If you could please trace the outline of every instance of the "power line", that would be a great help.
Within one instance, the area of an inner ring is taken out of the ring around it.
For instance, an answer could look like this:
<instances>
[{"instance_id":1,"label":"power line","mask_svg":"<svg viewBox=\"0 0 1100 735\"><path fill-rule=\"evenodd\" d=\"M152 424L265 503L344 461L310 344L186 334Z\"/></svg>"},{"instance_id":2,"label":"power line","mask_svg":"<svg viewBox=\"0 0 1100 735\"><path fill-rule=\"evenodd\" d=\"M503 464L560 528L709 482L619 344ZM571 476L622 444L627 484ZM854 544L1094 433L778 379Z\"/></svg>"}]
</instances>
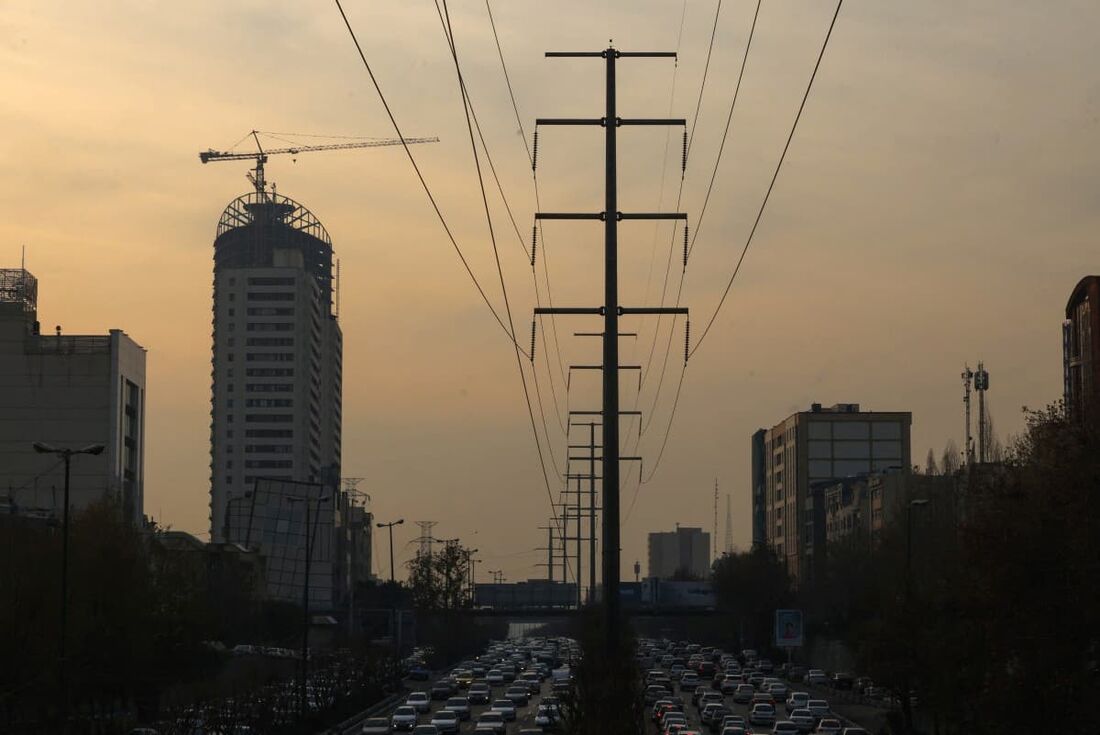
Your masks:
<instances>
[{"instance_id":1,"label":"power line","mask_svg":"<svg viewBox=\"0 0 1100 735\"><path fill-rule=\"evenodd\" d=\"M442 0L441 22L454 61L463 103L465 117L487 223L505 304L506 312L513 337L517 367L520 375L532 430L535 440L546 491L559 536L564 541L564 533L557 521L554 512L555 506L536 425L525 373L520 355L521 350L515 338L514 324L497 246L480 163L471 115L471 104L463 78L459 62L446 0ZM440 8L437 0L436 7L438 12Z\"/></svg>"},{"instance_id":2,"label":"power line","mask_svg":"<svg viewBox=\"0 0 1100 735\"><path fill-rule=\"evenodd\" d=\"M526 351L516 341L514 331L510 332L491 302L473 272L422 173L402 133L394 115L381 89L378 81L367 59L359 41L342 6L341 0L334 0L359 56L369 76L377 94L412 166L422 187L430 202L435 213L460 259L465 269L494 318L518 350L527 357Z\"/></svg>"},{"instance_id":3,"label":"power line","mask_svg":"<svg viewBox=\"0 0 1100 735\"><path fill-rule=\"evenodd\" d=\"M719 302L696 343L689 353L689 357L697 351L706 337L723 305L738 274L762 217L798 125L802 113L804 109L833 30L844 0L839 0L831 20L825 37L784 147L770 182L744 246Z\"/></svg>"},{"instance_id":4,"label":"power line","mask_svg":"<svg viewBox=\"0 0 1100 735\"><path fill-rule=\"evenodd\" d=\"M716 7L706 58L695 111L692 122L691 129L687 145L687 152L689 154L699 116L709 70L710 63L715 40L717 27L722 5L722 0L718 0Z\"/></svg>"},{"instance_id":5,"label":"power line","mask_svg":"<svg viewBox=\"0 0 1100 735\"><path fill-rule=\"evenodd\" d=\"M727 118L720 146L716 158L702 207L699 215L694 224L694 230L687 254L689 259L700 230L711 195L729 131L741 84L753 38L762 0L758 0L752 22Z\"/></svg>"}]
</instances>

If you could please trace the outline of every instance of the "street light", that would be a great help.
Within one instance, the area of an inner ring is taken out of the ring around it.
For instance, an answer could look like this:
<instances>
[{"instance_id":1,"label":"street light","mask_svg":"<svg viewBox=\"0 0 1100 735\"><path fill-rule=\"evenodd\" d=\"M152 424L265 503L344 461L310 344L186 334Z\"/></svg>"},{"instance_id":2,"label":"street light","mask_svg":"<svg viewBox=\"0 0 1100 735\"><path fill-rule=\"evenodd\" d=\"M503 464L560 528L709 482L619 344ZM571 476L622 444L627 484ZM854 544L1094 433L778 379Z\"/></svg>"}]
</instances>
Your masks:
<instances>
[{"instance_id":1,"label":"street light","mask_svg":"<svg viewBox=\"0 0 1100 735\"><path fill-rule=\"evenodd\" d=\"M378 528L388 528L389 532L389 542L391 574L391 584L395 583L394 561L393 542L393 526L397 525L401 525L405 522L403 518L389 523L382 523L380 522L376 524Z\"/></svg>"},{"instance_id":2,"label":"street light","mask_svg":"<svg viewBox=\"0 0 1100 735\"><path fill-rule=\"evenodd\" d=\"M319 504L329 502L331 498L327 496L320 497L315 499L307 496L295 495L287 495L286 500L291 503L303 502L305 506L305 524L303 530L305 550L305 570L303 588L303 619L300 694L300 715L303 719L306 715L307 705L308 648L310 619L309 614L309 585L311 558L312 551L311 540L312 533L310 517L311 500L315 500ZM312 522L315 528L316 519Z\"/></svg>"},{"instance_id":3,"label":"street light","mask_svg":"<svg viewBox=\"0 0 1100 735\"><path fill-rule=\"evenodd\" d=\"M58 455L63 459L65 467L62 546L61 589L59 677L63 723L67 722L68 708L68 701L66 689L66 644L67 622L68 564L70 490L70 474L72 457L79 454L98 455L104 451L105 444L91 444L79 449L60 448L41 442L33 442L33 448L37 453Z\"/></svg>"}]
</instances>

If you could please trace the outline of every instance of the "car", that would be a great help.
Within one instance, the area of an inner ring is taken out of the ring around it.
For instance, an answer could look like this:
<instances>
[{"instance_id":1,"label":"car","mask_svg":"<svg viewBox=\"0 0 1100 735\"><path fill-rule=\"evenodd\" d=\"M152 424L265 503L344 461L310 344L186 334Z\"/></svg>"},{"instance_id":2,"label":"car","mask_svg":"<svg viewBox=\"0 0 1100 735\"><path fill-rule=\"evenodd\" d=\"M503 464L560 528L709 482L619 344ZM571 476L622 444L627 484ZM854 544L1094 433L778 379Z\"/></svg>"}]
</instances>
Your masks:
<instances>
[{"instance_id":1,"label":"car","mask_svg":"<svg viewBox=\"0 0 1100 735\"><path fill-rule=\"evenodd\" d=\"M722 721L721 726L723 729L729 727L737 727L745 729L747 724L744 716L736 714L731 714L724 717Z\"/></svg>"},{"instance_id":2,"label":"car","mask_svg":"<svg viewBox=\"0 0 1100 735\"><path fill-rule=\"evenodd\" d=\"M651 714L653 721L658 721L662 709L673 704L670 699L659 699L652 705Z\"/></svg>"},{"instance_id":3,"label":"car","mask_svg":"<svg viewBox=\"0 0 1100 735\"><path fill-rule=\"evenodd\" d=\"M504 683L504 673L499 669L492 669L487 672L486 677L485 677L490 686L497 686Z\"/></svg>"},{"instance_id":4,"label":"car","mask_svg":"<svg viewBox=\"0 0 1100 735\"><path fill-rule=\"evenodd\" d=\"M786 678L793 683L799 683L804 681L807 671L804 667L798 665L789 667L786 673Z\"/></svg>"},{"instance_id":5,"label":"car","mask_svg":"<svg viewBox=\"0 0 1100 735\"><path fill-rule=\"evenodd\" d=\"M455 712L460 721L468 721L471 715L471 711L469 702L465 696L456 696L448 699L445 703L443 709L449 710Z\"/></svg>"},{"instance_id":6,"label":"car","mask_svg":"<svg viewBox=\"0 0 1100 735\"><path fill-rule=\"evenodd\" d=\"M421 691L416 691L409 694L406 700L405 704L415 708L418 713L425 713L429 712L431 707L429 695Z\"/></svg>"},{"instance_id":7,"label":"car","mask_svg":"<svg viewBox=\"0 0 1100 735\"><path fill-rule=\"evenodd\" d=\"M456 670L454 674L454 678L459 688L463 689L468 688L474 679L473 673L467 669L463 669L459 670Z\"/></svg>"},{"instance_id":8,"label":"car","mask_svg":"<svg viewBox=\"0 0 1100 735\"><path fill-rule=\"evenodd\" d=\"M507 731L507 726L503 716L498 712L488 711L481 714L474 728L474 732L482 732L493 733L496 735L504 735Z\"/></svg>"},{"instance_id":9,"label":"car","mask_svg":"<svg viewBox=\"0 0 1100 735\"><path fill-rule=\"evenodd\" d=\"M753 696L750 702L750 706L753 705L763 703L775 705L775 698L770 694L766 692L756 692Z\"/></svg>"},{"instance_id":10,"label":"car","mask_svg":"<svg viewBox=\"0 0 1100 735\"><path fill-rule=\"evenodd\" d=\"M794 709L804 708L809 700L810 696L807 692L796 691L791 693L787 698L785 707L788 713L791 713Z\"/></svg>"},{"instance_id":11,"label":"car","mask_svg":"<svg viewBox=\"0 0 1100 735\"><path fill-rule=\"evenodd\" d=\"M776 701L783 701L787 698L789 690L786 684L779 682L773 682L765 686L765 691L773 696Z\"/></svg>"},{"instance_id":12,"label":"car","mask_svg":"<svg viewBox=\"0 0 1100 735\"><path fill-rule=\"evenodd\" d=\"M816 719L808 708L797 708L789 712L788 719L795 724L801 733L809 733L813 731L816 723Z\"/></svg>"},{"instance_id":13,"label":"car","mask_svg":"<svg viewBox=\"0 0 1100 735\"><path fill-rule=\"evenodd\" d=\"M819 669L810 669L806 675L805 682L812 685L823 685L828 682L828 678L823 670Z\"/></svg>"},{"instance_id":14,"label":"car","mask_svg":"<svg viewBox=\"0 0 1100 735\"><path fill-rule=\"evenodd\" d=\"M766 659L760 659L756 664L756 666L761 673L770 674L774 669L774 665L770 660Z\"/></svg>"},{"instance_id":15,"label":"car","mask_svg":"<svg viewBox=\"0 0 1100 735\"><path fill-rule=\"evenodd\" d=\"M504 694L504 698L511 701L515 707L524 707L528 704L530 696L530 690L525 686L510 686Z\"/></svg>"},{"instance_id":16,"label":"car","mask_svg":"<svg viewBox=\"0 0 1100 735\"><path fill-rule=\"evenodd\" d=\"M839 735L843 728L839 720L834 718L821 718L818 722L815 732L819 735Z\"/></svg>"},{"instance_id":17,"label":"car","mask_svg":"<svg viewBox=\"0 0 1100 735\"><path fill-rule=\"evenodd\" d=\"M426 667L423 663L419 662L412 664L408 670L408 678L420 681L427 681L431 675L431 670Z\"/></svg>"},{"instance_id":18,"label":"car","mask_svg":"<svg viewBox=\"0 0 1100 735\"><path fill-rule=\"evenodd\" d=\"M409 706L398 706L391 718L391 722L393 730L411 730L418 725L419 717L416 707Z\"/></svg>"},{"instance_id":19,"label":"car","mask_svg":"<svg viewBox=\"0 0 1100 735\"><path fill-rule=\"evenodd\" d=\"M864 728L858 727L846 727L841 730L841 735L868 735L868 732Z\"/></svg>"},{"instance_id":20,"label":"car","mask_svg":"<svg viewBox=\"0 0 1100 735\"><path fill-rule=\"evenodd\" d=\"M666 728L661 731L661 735L679 735L687 730L687 723L678 721L672 723Z\"/></svg>"},{"instance_id":21,"label":"car","mask_svg":"<svg viewBox=\"0 0 1100 735\"><path fill-rule=\"evenodd\" d=\"M666 712L662 718L659 727L663 730L668 730L674 725L678 724L687 727L687 717L681 712Z\"/></svg>"},{"instance_id":22,"label":"car","mask_svg":"<svg viewBox=\"0 0 1100 735\"><path fill-rule=\"evenodd\" d=\"M701 696L697 704L697 705L701 711L707 704L723 704L724 698L720 692L704 692Z\"/></svg>"},{"instance_id":23,"label":"car","mask_svg":"<svg viewBox=\"0 0 1100 735\"><path fill-rule=\"evenodd\" d=\"M390 735L392 731L390 721L385 718L368 718L363 724L360 731L362 735Z\"/></svg>"},{"instance_id":24,"label":"car","mask_svg":"<svg viewBox=\"0 0 1100 735\"><path fill-rule=\"evenodd\" d=\"M557 706L553 704L541 704L537 710L535 718L535 724L544 729L556 728L560 720L560 712Z\"/></svg>"},{"instance_id":25,"label":"car","mask_svg":"<svg viewBox=\"0 0 1100 735\"><path fill-rule=\"evenodd\" d=\"M829 684L833 689L850 691L854 688L855 678L851 675L846 673L838 672L830 676Z\"/></svg>"},{"instance_id":26,"label":"car","mask_svg":"<svg viewBox=\"0 0 1100 735\"><path fill-rule=\"evenodd\" d=\"M753 686L746 683L737 686L733 693L733 701L739 704L746 704L750 702L755 694L755 690Z\"/></svg>"},{"instance_id":27,"label":"car","mask_svg":"<svg viewBox=\"0 0 1100 735\"><path fill-rule=\"evenodd\" d=\"M475 682L470 685L468 692L468 701L472 704L488 704L491 698L491 690L488 684L484 682Z\"/></svg>"},{"instance_id":28,"label":"car","mask_svg":"<svg viewBox=\"0 0 1100 735\"><path fill-rule=\"evenodd\" d=\"M531 671L521 673L515 684L526 686L531 694L537 694L541 689L542 678L537 672Z\"/></svg>"},{"instance_id":29,"label":"car","mask_svg":"<svg viewBox=\"0 0 1100 735\"><path fill-rule=\"evenodd\" d=\"M671 693L669 689L662 685L658 684L651 684L645 689L644 696L644 700L645 704L650 705L654 704L659 699L663 699L669 697Z\"/></svg>"},{"instance_id":30,"label":"car","mask_svg":"<svg viewBox=\"0 0 1100 735\"><path fill-rule=\"evenodd\" d=\"M683 708L668 700L663 700L664 703L655 709L653 718L656 723L660 726L665 716L670 713L675 712L682 713Z\"/></svg>"},{"instance_id":31,"label":"car","mask_svg":"<svg viewBox=\"0 0 1100 735\"><path fill-rule=\"evenodd\" d=\"M710 711L706 723L712 731L716 733L720 731L722 723L725 717L732 714L732 710L728 707L724 705L718 705Z\"/></svg>"},{"instance_id":32,"label":"car","mask_svg":"<svg viewBox=\"0 0 1100 735\"><path fill-rule=\"evenodd\" d=\"M517 716L515 703L508 699L498 699L493 701L490 710L501 714L505 721L515 721Z\"/></svg>"},{"instance_id":33,"label":"car","mask_svg":"<svg viewBox=\"0 0 1100 735\"><path fill-rule=\"evenodd\" d=\"M800 731L797 725L793 722L789 720L782 720L776 722L772 730L772 735L800 735Z\"/></svg>"},{"instance_id":34,"label":"car","mask_svg":"<svg viewBox=\"0 0 1100 735\"><path fill-rule=\"evenodd\" d=\"M715 713L720 710L724 710L721 715L724 716L730 713L728 710L723 704L711 702L704 705L700 713L700 721L704 724L710 723Z\"/></svg>"},{"instance_id":35,"label":"car","mask_svg":"<svg viewBox=\"0 0 1100 735\"><path fill-rule=\"evenodd\" d=\"M825 699L809 699L806 706L817 721L832 714Z\"/></svg>"},{"instance_id":36,"label":"car","mask_svg":"<svg viewBox=\"0 0 1100 735\"><path fill-rule=\"evenodd\" d=\"M440 733L447 734L458 734L460 727L460 720L456 712L444 708L434 713L430 721L431 725L436 727Z\"/></svg>"},{"instance_id":37,"label":"car","mask_svg":"<svg viewBox=\"0 0 1100 735\"><path fill-rule=\"evenodd\" d=\"M700 681L699 674L694 671L686 671L680 679L679 684L680 691L686 691L694 688L699 685Z\"/></svg>"},{"instance_id":38,"label":"car","mask_svg":"<svg viewBox=\"0 0 1100 735\"><path fill-rule=\"evenodd\" d=\"M432 687L429 694L431 700L445 700L453 694L451 687L447 684L439 683Z\"/></svg>"},{"instance_id":39,"label":"car","mask_svg":"<svg viewBox=\"0 0 1100 735\"><path fill-rule=\"evenodd\" d=\"M742 678L738 675L725 674L719 686L721 693L725 695L735 693L738 687L743 683Z\"/></svg>"},{"instance_id":40,"label":"car","mask_svg":"<svg viewBox=\"0 0 1100 735\"><path fill-rule=\"evenodd\" d=\"M440 735L438 728L430 724L424 724L422 725L417 725L413 730L413 735Z\"/></svg>"},{"instance_id":41,"label":"car","mask_svg":"<svg viewBox=\"0 0 1100 735\"><path fill-rule=\"evenodd\" d=\"M749 717L750 724L755 725L770 725L774 724L776 717L775 709L772 704L764 703L758 703L752 706Z\"/></svg>"},{"instance_id":42,"label":"car","mask_svg":"<svg viewBox=\"0 0 1100 735\"><path fill-rule=\"evenodd\" d=\"M747 679L748 683L757 689L761 688L764 682L765 677L763 673L757 671L750 674Z\"/></svg>"},{"instance_id":43,"label":"car","mask_svg":"<svg viewBox=\"0 0 1100 735\"><path fill-rule=\"evenodd\" d=\"M720 735L749 735L743 726L726 726L721 729Z\"/></svg>"}]
</instances>

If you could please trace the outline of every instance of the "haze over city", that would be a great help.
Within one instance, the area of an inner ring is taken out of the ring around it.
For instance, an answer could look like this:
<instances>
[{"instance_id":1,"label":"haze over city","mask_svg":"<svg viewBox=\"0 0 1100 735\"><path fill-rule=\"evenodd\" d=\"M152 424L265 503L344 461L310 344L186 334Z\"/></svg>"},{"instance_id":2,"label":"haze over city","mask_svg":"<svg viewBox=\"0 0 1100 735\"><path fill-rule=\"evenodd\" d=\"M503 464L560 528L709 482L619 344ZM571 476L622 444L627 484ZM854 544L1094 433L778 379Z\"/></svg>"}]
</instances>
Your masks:
<instances>
[{"instance_id":1,"label":"haze over city","mask_svg":"<svg viewBox=\"0 0 1100 735\"><path fill-rule=\"evenodd\" d=\"M622 573L645 556L645 533L682 524L712 529L714 480L732 499L735 544L750 540L750 435L814 403L858 402L866 411L912 411L912 461L962 438L961 369L982 359L992 378L988 401L1001 438L1022 430L1021 406L1039 407L1062 397L1061 326L1067 295L1096 255L1100 88L1093 69L1100 8L1091 3L892 2L846 4L752 247L706 342L691 359L661 465L634 501L637 467L623 469ZM42 330L86 334L121 328L148 350L145 512L165 526L208 535L212 244L218 217L229 200L250 190L245 163L199 164L199 150L228 148L253 128L300 142L312 135L391 137L394 133L330 2L195 2L11 3L0 13L0 182L2 267L25 265L38 277ZM280 192L305 204L325 224L340 262L340 319L344 333L343 475L361 477L377 519L437 520L439 537L459 537L510 578L537 577L549 508L512 347L470 283L399 147L273 158L266 169ZM683 208L698 234L682 293L697 335L720 298L774 169L833 10L831 3L765 3L706 218L696 221L718 147L752 15L751 4L729 3L721 15L684 185ZM523 2L497 3L494 15L529 145L535 116L601 115L603 79L593 62L545 60L543 51L600 49L679 50L681 60L641 60L624 66L619 77L623 115L693 117L714 15L710 7L688 4L668 2ZM405 135L440 137L414 152L478 279L498 309L503 306L450 54L431 3L347 3L347 10ZM452 4L450 11L467 86L524 239L535 207L529 164L482 4ZM591 130L540 130L539 193L544 210L595 211L602 200L601 139ZM623 210L671 210L679 183L680 131L640 128L620 133L620 202ZM595 224L547 223L540 257L547 258L555 305L597 304L602 235ZM668 225L640 222L619 227L622 302L656 303L672 240L672 284L679 282L679 237ZM493 190L490 199L519 342L525 344L534 300L529 264ZM648 475L662 446L682 363L680 321L655 414L639 448ZM553 372L560 411L566 406L556 353L535 355L552 449L562 470L565 445L548 389ZM599 330L592 317L558 317L561 364L598 362L599 347L570 333ZM623 345L623 362L646 362L656 318L623 320L640 337ZM568 407L599 408L598 378L573 375ZM414 553L415 525L396 534L398 567ZM632 375L624 377L623 407L635 407ZM656 372L641 393L642 411L652 403ZM664 355L666 317L654 360Z\"/></svg>"}]
</instances>

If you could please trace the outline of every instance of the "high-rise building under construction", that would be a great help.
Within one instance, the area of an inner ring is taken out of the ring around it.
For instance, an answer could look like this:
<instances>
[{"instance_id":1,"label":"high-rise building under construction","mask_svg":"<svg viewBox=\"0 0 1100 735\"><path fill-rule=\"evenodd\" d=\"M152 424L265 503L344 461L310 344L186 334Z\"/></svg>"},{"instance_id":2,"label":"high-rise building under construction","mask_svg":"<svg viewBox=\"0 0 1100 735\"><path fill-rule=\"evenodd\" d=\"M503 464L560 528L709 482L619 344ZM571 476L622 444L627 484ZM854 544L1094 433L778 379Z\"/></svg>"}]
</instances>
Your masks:
<instances>
[{"instance_id":1,"label":"high-rise building under construction","mask_svg":"<svg viewBox=\"0 0 1100 735\"><path fill-rule=\"evenodd\" d=\"M339 488L341 448L342 335L336 310L338 282L334 277L332 240L319 220L303 206L284 196L261 190L236 198L226 207L219 221L214 247L213 338L211 419L211 538L215 541L229 541L227 508L232 499L243 498L263 479L319 483L333 496Z\"/></svg>"}]
</instances>

